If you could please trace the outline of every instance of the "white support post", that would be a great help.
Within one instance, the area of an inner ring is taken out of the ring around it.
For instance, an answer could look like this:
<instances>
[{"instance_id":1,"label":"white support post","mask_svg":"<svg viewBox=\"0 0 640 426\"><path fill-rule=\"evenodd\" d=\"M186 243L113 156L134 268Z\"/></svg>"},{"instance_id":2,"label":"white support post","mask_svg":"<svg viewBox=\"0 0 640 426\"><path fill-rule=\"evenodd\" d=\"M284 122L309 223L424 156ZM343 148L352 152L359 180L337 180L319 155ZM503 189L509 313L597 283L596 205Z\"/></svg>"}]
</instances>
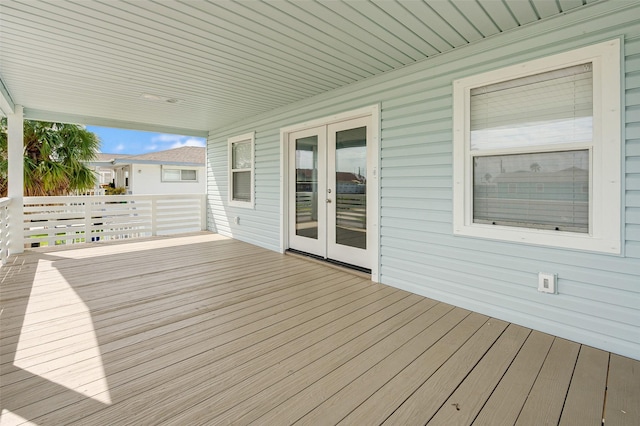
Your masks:
<instances>
[{"instance_id":1,"label":"white support post","mask_svg":"<svg viewBox=\"0 0 640 426\"><path fill-rule=\"evenodd\" d=\"M201 196L200 200L201 212L200 210L201 226L201 230L206 232L207 228L207 198L206 194L205 194Z\"/></svg>"},{"instance_id":2,"label":"white support post","mask_svg":"<svg viewBox=\"0 0 640 426\"><path fill-rule=\"evenodd\" d=\"M85 221L84 226L84 235L85 243L89 243L92 242L92 202L93 196L88 196L83 198L84 206Z\"/></svg>"},{"instance_id":3,"label":"white support post","mask_svg":"<svg viewBox=\"0 0 640 426\"><path fill-rule=\"evenodd\" d=\"M7 213L8 205L0 204L0 260L2 265L5 264L8 256L7 233Z\"/></svg>"},{"instance_id":4,"label":"white support post","mask_svg":"<svg viewBox=\"0 0 640 426\"><path fill-rule=\"evenodd\" d=\"M151 201L151 232L152 236L156 236L157 234L157 198L156 196L152 196Z\"/></svg>"},{"instance_id":5,"label":"white support post","mask_svg":"<svg viewBox=\"0 0 640 426\"><path fill-rule=\"evenodd\" d=\"M24 124L23 109L22 105L15 105L14 114L7 114L8 124L8 197L12 199L9 208L9 254L23 253L24 249L24 219L23 215L24 179L23 175L24 163L24 143L23 128Z\"/></svg>"}]
</instances>

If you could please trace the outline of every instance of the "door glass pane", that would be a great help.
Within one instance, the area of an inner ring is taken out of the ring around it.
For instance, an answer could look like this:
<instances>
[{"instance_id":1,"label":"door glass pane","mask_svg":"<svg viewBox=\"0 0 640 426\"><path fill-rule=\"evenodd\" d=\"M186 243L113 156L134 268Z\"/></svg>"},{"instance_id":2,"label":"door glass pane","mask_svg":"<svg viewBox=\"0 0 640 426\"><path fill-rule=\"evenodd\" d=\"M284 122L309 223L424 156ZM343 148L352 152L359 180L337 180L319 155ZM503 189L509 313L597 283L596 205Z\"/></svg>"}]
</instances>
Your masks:
<instances>
[{"instance_id":1,"label":"door glass pane","mask_svg":"<svg viewBox=\"0 0 640 426\"><path fill-rule=\"evenodd\" d=\"M318 138L316 135L296 140L295 165L296 163L296 235L304 236L309 238L318 239Z\"/></svg>"},{"instance_id":2,"label":"door glass pane","mask_svg":"<svg viewBox=\"0 0 640 426\"><path fill-rule=\"evenodd\" d=\"M479 223L540 229L587 233L589 229L589 150L474 157L474 189L473 202L474 222Z\"/></svg>"},{"instance_id":3,"label":"door glass pane","mask_svg":"<svg viewBox=\"0 0 640 426\"><path fill-rule=\"evenodd\" d=\"M336 173L336 243L362 249L366 249L366 157L366 127L352 129L336 132L336 151L335 155Z\"/></svg>"}]
</instances>

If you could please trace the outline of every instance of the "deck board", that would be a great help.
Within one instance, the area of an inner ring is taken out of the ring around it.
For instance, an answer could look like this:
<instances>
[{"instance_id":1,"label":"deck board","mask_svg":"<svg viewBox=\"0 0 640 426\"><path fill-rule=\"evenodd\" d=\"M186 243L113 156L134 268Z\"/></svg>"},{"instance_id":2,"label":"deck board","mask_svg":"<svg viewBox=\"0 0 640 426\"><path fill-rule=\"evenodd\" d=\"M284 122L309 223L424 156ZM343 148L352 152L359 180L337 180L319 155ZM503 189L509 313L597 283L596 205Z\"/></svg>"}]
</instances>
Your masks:
<instances>
[{"instance_id":1,"label":"deck board","mask_svg":"<svg viewBox=\"0 0 640 426\"><path fill-rule=\"evenodd\" d=\"M350 359L346 362L303 389L300 389L291 396L278 405L273 407L270 411L257 419L257 423L268 424L291 424L320 404L326 399L369 370L413 339L427 327L435 322L448 312L452 307L434 302L431 306L427 306L425 311L401 328ZM284 388L288 387L288 383L282 383L279 387Z\"/></svg>"},{"instance_id":2,"label":"deck board","mask_svg":"<svg viewBox=\"0 0 640 426\"><path fill-rule=\"evenodd\" d=\"M485 324L488 318L482 315L471 313L434 345L424 352L389 381L374 394L342 420L339 424L381 424L390 416L415 392L420 388L425 381L441 368L452 355Z\"/></svg>"},{"instance_id":3,"label":"deck board","mask_svg":"<svg viewBox=\"0 0 640 426\"><path fill-rule=\"evenodd\" d=\"M460 385L429 422L430 425L454 426L459 425L463 426L471 424L482 408L530 334L530 330L511 323L487 353L477 364Z\"/></svg>"},{"instance_id":4,"label":"deck board","mask_svg":"<svg viewBox=\"0 0 640 426\"><path fill-rule=\"evenodd\" d=\"M255 420L267 409L293 395L307 384L317 380L340 366L354 355L364 351L400 328L419 315L430 303L419 297L411 295L382 312L371 321L366 322L352 332L358 335L339 333L288 359L230 388L210 399L205 400L200 406L172 419L171 424L191 424L199 419L202 412L208 413L214 422L221 423L248 424Z\"/></svg>"},{"instance_id":5,"label":"deck board","mask_svg":"<svg viewBox=\"0 0 640 426\"><path fill-rule=\"evenodd\" d=\"M609 353L582 345L560 421L560 426L578 425L585 426L602 426L603 410L608 369Z\"/></svg>"},{"instance_id":6,"label":"deck board","mask_svg":"<svg viewBox=\"0 0 640 426\"><path fill-rule=\"evenodd\" d=\"M541 370L520 414L516 423L516 426L536 424L558 424L576 362L580 346L576 343L562 339L556 338L551 347Z\"/></svg>"},{"instance_id":7,"label":"deck board","mask_svg":"<svg viewBox=\"0 0 640 426\"><path fill-rule=\"evenodd\" d=\"M335 424L344 418L402 370L406 366L439 340L470 313L466 310L443 305L448 309L447 313L432 323L424 323L425 328L409 341L357 378L336 392L329 396L330 389L321 387L317 391L323 399L315 408L299 420L299 424L313 425L322 423Z\"/></svg>"},{"instance_id":8,"label":"deck board","mask_svg":"<svg viewBox=\"0 0 640 426\"><path fill-rule=\"evenodd\" d=\"M298 257L286 256L207 232L187 235L43 248L12 257L0 271L1 330L0 361L2 408L1 424L59 425L184 424L389 424L476 425L598 424L601 415L610 424L639 425L640 362L605 352L369 281L363 277Z\"/></svg>"},{"instance_id":9,"label":"deck board","mask_svg":"<svg viewBox=\"0 0 640 426\"><path fill-rule=\"evenodd\" d=\"M404 424L426 424L435 414L479 361L495 343L508 326L508 323L494 319L490 319L471 337L430 377L384 422L385 425ZM465 403L455 401L458 407Z\"/></svg>"},{"instance_id":10,"label":"deck board","mask_svg":"<svg viewBox=\"0 0 640 426\"><path fill-rule=\"evenodd\" d=\"M605 404L606 409L603 417L608 425L613 424L627 426L640 425L640 369L638 362L612 353L610 357L609 377L607 389L607 398Z\"/></svg>"}]
</instances>

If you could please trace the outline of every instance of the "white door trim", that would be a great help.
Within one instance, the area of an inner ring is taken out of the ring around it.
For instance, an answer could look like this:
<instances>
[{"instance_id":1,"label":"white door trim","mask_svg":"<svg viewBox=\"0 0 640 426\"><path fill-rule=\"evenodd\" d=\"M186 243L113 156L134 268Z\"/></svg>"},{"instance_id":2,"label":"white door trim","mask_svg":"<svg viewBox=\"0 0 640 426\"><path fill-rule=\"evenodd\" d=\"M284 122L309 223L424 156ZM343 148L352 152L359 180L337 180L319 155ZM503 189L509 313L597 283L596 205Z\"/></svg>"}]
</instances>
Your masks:
<instances>
[{"instance_id":1,"label":"white door trim","mask_svg":"<svg viewBox=\"0 0 640 426\"><path fill-rule=\"evenodd\" d=\"M367 210L372 212L371 228L368 234L367 245L372 248L370 252L371 260L371 280L379 283L380 259L380 181L379 177L380 161L380 103L370 106L285 127L280 129L280 245L280 250L283 254L289 247L289 214L288 210L289 200L289 164L288 143L289 133L312 127L316 127L365 116L371 116L371 141L367 142L375 156L373 161L374 167L367 171L367 181L372 183L368 187Z\"/></svg>"}]
</instances>

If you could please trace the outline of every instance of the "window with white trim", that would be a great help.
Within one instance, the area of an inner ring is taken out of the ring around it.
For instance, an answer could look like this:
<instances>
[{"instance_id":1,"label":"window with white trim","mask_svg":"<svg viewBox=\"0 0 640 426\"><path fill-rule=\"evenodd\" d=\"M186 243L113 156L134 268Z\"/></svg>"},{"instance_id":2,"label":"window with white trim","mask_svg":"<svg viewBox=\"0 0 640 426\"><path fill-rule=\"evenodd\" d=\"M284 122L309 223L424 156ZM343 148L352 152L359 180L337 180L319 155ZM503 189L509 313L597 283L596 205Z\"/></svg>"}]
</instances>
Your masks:
<instances>
[{"instance_id":1,"label":"window with white trim","mask_svg":"<svg viewBox=\"0 0 640 426\"><path fill-rule=\"evenodd\" d=\"M620 253L621 170L620 97L620 40L603 43L454 81L454 234L575 249Z\"/></svg>"},{"instance_id":2,"label":"window with white trim","mask_svg":"<svg viewBox=\"0 0 640 426\"><path fill-rule=\"evenodd\" d=\"M238 136L228 139L229 165L229 204L235 206L253 208L254 204L254 147L255 133L253 132L247 134Z\"/></svg>"},{"instance_id":3,"label":"window with white trim","mask_svg":"<svg viewBox=\"0 0 640 426\"><path fill-rule=\"evenodd\" d=\"M193 169L186 169L164 168L163 166L162 173L162 181L167 182L197 182L197 170Z\"/></svg>"}]
</instances>

